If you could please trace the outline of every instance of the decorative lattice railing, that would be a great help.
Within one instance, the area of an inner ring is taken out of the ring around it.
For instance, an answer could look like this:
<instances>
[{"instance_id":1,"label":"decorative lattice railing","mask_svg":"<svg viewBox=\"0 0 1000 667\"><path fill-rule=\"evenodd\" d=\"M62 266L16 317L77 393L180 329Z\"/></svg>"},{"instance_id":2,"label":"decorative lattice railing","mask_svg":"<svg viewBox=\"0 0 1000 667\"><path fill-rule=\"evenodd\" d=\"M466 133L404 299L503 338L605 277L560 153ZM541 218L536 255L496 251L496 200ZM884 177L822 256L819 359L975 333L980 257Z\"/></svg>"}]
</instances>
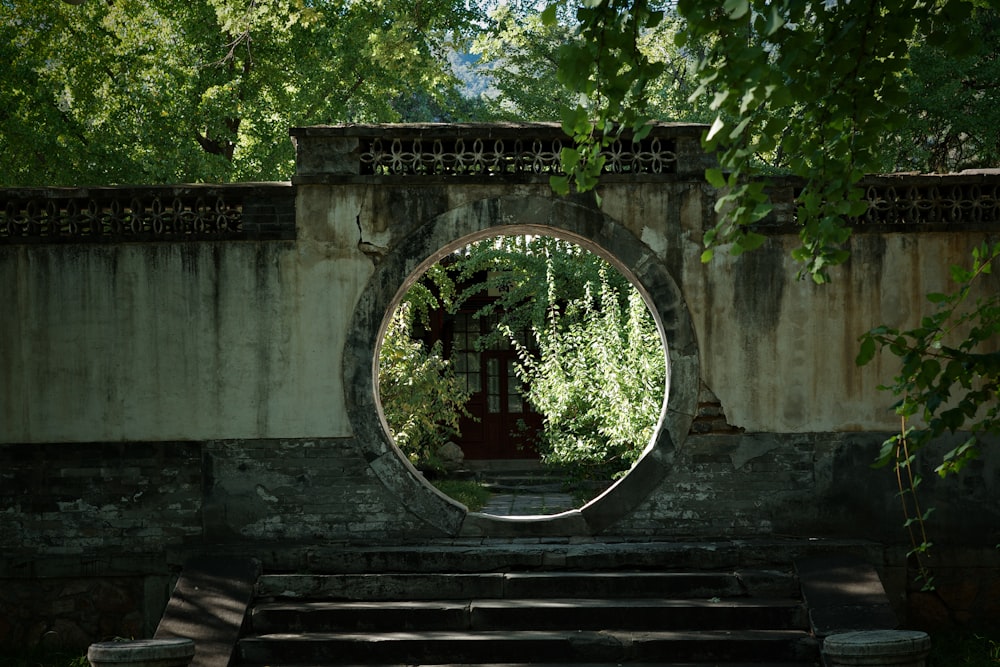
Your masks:
<instances>
[{"instance_id":1,"label":"decorative lattice railing","mask_svg":"<svg viewBox=\"0 0 1000 667\"><path fill-rule=\"evenodd\" d=\"M965 172L956 174L930 175L899 174L867 177L859 184L869 207L865 214L850 222L855 229L895 227L944 228L962 225L987 225L1000 224L1000 171L987 170L980 172ZM800 185L795 179L780 179L771 190L775 213L761 225L765 228L795 225L796 219L796 198Z\"/></svg>"},{"instance_id":2,"label":"decorative lattice railing","mask_svg":"<svg viewBox=\"0 0 1000 667\"><path fill-rule=\"evenodd\" d=\"M167 186L80 188L16 188L0 189L0 243L61 242L192 241L199 240L289 239L295 236L294 191L289 184L237 184L226 186Z\"/></svg>"},{"instance_id":3,"label":"decorative lattice railing","mask_svg":"<svg viewBox=\"0 0 1000 667\"><path fill-rule=\"evenodd\" d=\"M955 177L939 177L940 183L906 184L905 180L896 185L888 184L871 184L866 189L866 197L869 204L868 211L858 222L862 224L905 224L937 223L948 224L1000 222L1000 175L988 182L956 182L963 178L959 175Z\"/></svg>"},{"instance_id":4,"label":"decorative lattice railing","mask_svg":"<svg viewBox=\"0 0 1000 667\"><path fill-rule=\"evenodd\" d=\"M291 133L297 145L297 183L342 182L357 177L412 178L456 180L499 179L545 179L562 173L560 156L564 148L573 148L573 140L564 134L558 123L516 123L478 124L428 124L354 125L296 128ZM699 138L705 128L699 124L656 124L648 135L638 140L626 133L603 149L603 172L607 177L674 178L702 174L712 159L700 149Z\"/></svg>"},{"instance_id":5,"label":"decorative lattice railing","mask_svg":"<svg viewBox=\"0 0 1000 667\"><path fill-rule=\"evenodd\" d=\"M455 139L383 138L374 137L360 144L360 173L376 175L413 175L476 176L507 174L555 175L561 173L560 155L564 147L572 147L572 141L558 138L459 138ZM602 152L605 162L602 172L606 174L673 174L677 169L676 141L670 138L651 137L640 141L616 140Z\"/></svg>"},{"instance_id":6,"label":"decorative lattice railing","mask_svg":"<svg viewBox=\"0 0 1000 667\"><path fill-rule=\"evenodd\" d=\"M292 184L258 184L106 187L98 188L0 188L0 243L295 239L295 196ZM290 132L297 146L297 172L293 182L302 185L365 183L401 186L488 182L548 183L549 176L560 173L560 152L572 143L557 124L419 125L370 125L297 128ZM923 229L963 225L1000 224L1000 171L943 175L909 175L871 176L861 182L869 205L865 215L851 223L858 228L918 226ZM605 149L605 184L686 182L684 186L705 188L704 169L716 163L699 146L704 126L659 124L639 142L623 136ZM774 212L761 226L776 232L795 225L797 181L778 178L771 189Z\"/></svg>"}]
</instances>

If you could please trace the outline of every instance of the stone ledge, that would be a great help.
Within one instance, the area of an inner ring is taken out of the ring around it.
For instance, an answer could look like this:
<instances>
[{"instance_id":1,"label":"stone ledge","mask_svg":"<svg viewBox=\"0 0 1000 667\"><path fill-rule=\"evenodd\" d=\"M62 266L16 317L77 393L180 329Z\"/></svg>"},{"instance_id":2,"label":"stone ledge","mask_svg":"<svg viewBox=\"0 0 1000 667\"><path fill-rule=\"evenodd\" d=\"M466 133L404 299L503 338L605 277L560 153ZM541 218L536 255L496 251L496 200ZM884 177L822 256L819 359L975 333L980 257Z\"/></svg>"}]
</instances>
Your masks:
<instances>
[{"instance_id":1,"label":"stone ledge","mask_svg":"<svg viewBox=\"0 0 1000 667\"><path fill-rule=\"evenodd\" d=\"M89 648L87 657L93 667L186 667L191 661L196 651L194 642L187 638L172 638L170 639L145 639L116 642L103 642L92 644Z\"/></svg>"},{"instance_id":2,"label":"stone ledge","mask_svg":"<svg viewBox=\"0 0 1000 667\"><path fill-rule=\"evenodd\" d=\"M878 631L862 631L833 635L827 638L823 643L822 652L833 667L850 666L889 667L923 667L931 645L930 638L926 633L918 631L882 630Z\"/></svg>"}]
</instances>

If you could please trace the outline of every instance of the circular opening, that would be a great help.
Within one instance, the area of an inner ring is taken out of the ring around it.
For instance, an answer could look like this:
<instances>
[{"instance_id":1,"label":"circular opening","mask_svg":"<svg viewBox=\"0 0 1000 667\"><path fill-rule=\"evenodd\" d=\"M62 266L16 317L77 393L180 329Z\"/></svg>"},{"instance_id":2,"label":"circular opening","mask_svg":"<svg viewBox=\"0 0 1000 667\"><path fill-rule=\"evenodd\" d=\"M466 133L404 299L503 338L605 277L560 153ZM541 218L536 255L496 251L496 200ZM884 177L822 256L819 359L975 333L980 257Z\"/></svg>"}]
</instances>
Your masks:
<instances>
[{"instance_id":1,"label":"circular opening","mask_svg":"<svg viewBox=\"0 0 1000 667\"><path fill-rule=\"evenodd\" d=\"M493 235L470 242L458 242L442 259L408 277L395 309L387 317L378 357L380 407L390 433L404 456L438 489L473 510L501 516L553 515L583 506L627 473L651 442L665 402L667 362L662 336L641 292L613 262L565 238L546 234Z\"/></svg>"},{"instance_id":2,"label":"circular opening","mask_svg":"<svg viewBox=\"0 0 1000 667\"><path fill-rule=\"evenodd\" d=\"M662 257L641 242L633 232L593 207L562 198L519 194L468 202L431 217L392 239L389 250L379 258L355 308L345 348L344 379L348 412L355 441L375 477L433 534L466 537L594 536L607 531L638 507L665 478L672 466L674 450L685 439L697 408L698 354L690 318L680 292ZM667 382L670 401L664 405L651 442L632 469L605 492L581 508L554 515L505 517L474 512L432 487L393 443L379 403L377 382L379 345L404 294L425 270L461 246L496 235L550 235L573 241L608 260L631 280L650 307L669 356Z\"/></svg>"}]
</instances>

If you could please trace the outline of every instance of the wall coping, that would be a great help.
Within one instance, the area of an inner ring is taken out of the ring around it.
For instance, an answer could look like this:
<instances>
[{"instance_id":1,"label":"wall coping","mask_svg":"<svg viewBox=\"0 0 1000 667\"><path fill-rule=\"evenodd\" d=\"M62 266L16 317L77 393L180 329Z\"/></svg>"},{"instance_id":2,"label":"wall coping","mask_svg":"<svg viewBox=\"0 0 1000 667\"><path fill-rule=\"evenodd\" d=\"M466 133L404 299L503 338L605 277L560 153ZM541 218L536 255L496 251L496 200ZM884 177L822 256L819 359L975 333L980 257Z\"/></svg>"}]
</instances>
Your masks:
<instances>
[{"instance_id":1,"label":"wall coping","mask_svg":"<svg viewBox=\"0 0 1000 667\"><path fill-rule=\"evenodd\" d=\"M295 238L295 188L289 182L265 183L149 185L129 185L90 187L26 187L0 188L0 245L35 243L103 243L159 241L286 240Z\"/></svg>"}]
</instances>

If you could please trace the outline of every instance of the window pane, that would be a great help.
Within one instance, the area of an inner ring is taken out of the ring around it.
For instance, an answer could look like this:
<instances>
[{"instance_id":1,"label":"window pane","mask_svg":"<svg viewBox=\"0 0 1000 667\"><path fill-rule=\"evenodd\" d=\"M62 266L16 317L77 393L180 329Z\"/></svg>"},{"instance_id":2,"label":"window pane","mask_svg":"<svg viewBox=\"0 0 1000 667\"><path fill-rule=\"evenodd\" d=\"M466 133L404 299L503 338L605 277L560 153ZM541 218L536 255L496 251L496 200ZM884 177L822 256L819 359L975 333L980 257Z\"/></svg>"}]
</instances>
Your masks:
<instances>
[{"instance_id":1,"label":"window pane","mask_svg":"<svg viewBox=\"0 0 1000 667\"><path fill-rule=\"evenodd\" d=\"M507 360L507 369L508 413L523 413L523 408L522 385L516 374L513 360Z\"/></svg>"},{"instance_id":2,"label":"window pane","mask_svg":"<svg viewBox=\"0 0 1000 667\"><path fill-rule=\"evenodd\" d=\"M491 358L487 360L487 408L490 413L499 413L501 408L500 399L500 383L499 360L495 358Z\"/></svg>"}]
</instances>

